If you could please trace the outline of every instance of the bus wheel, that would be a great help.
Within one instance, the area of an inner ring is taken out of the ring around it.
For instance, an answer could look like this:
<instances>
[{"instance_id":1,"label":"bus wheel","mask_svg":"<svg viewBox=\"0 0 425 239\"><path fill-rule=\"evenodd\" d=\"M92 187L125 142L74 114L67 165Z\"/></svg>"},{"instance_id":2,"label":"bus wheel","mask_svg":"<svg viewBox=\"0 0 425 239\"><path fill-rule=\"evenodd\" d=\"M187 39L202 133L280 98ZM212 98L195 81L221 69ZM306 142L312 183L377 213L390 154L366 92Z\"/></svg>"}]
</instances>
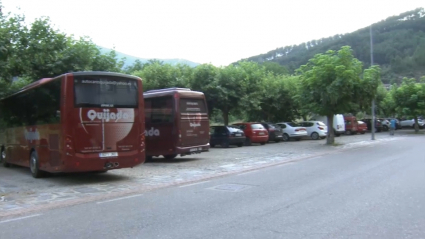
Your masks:
<instances>
[{"instance_id":1,"label":"bus wheel","mask_svg":"<svg viewBox=\"0 0 425 239\"><path fill-rule=\"evenodd\" d=\"M170 155L163 155L165 159L169 159L167 160L173 159L178 156L176 155L178 154L172 154Z\"/></svg>"},{"instance_id":2,"label":"bus wheel","mask_svg":"<svg viewBox=\"0 0 425 239\"><path fill-rule=\"evenodd\" d=\"M39 169L39 162L37 154L34 150L31 154L30 159L30 170L34 178L39 178L43 176L44 174L45 173L40 170Z\"/></svg>"},{"instance_id":3,"label":"bus wheel","mask_svg":"<svg viewBox=\"0 0 425 239\"><path fill-rule=\"evenodd\" d=\"M10 164L6 162L6 153L4 149L2 149L1 152L1 156L0 161L4 167L10 167Z\"/></svg>"}]
</instances>

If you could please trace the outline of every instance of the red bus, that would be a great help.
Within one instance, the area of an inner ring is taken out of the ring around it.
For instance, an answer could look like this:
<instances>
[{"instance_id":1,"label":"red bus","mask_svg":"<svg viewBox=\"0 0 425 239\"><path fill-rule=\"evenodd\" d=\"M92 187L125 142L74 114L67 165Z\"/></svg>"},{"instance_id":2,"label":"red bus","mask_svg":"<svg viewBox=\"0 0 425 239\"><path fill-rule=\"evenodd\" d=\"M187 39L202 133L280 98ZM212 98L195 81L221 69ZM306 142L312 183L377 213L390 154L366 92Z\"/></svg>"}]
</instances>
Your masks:
<instances>
[{"instance_id":1,"label":"red bus","mask_svg":"<svg viewBox=\"0 0 425 239\"><path fill-rule=\"evenodd\" d=\"M46 172L86 172L93 171L104 172L108 170L135 166L145 161L144 134L144 113L142 93L142 82L140 78L123 74L106 72L76 72L64 74L54 78L45 78L30 84L14 94L0 100L0 138L1 162L6 167L12 164L29 167L33 177L41 177Z\"/></svg>"},{"instance_id":2,"label":"red bus","mask_svg":"<svg viewBox=\"0 0 425 239\"><path fill-rule=\"evenodd\" d=\"M178 155L182 156L209 151L209 123L207 106L204 94L203 93L184 88L168 88L148 91L143 94L145 104L146 150L146 155L149 160L154 156L162 156L167 159L173 159Z\"/></svg>"}]
</instances>

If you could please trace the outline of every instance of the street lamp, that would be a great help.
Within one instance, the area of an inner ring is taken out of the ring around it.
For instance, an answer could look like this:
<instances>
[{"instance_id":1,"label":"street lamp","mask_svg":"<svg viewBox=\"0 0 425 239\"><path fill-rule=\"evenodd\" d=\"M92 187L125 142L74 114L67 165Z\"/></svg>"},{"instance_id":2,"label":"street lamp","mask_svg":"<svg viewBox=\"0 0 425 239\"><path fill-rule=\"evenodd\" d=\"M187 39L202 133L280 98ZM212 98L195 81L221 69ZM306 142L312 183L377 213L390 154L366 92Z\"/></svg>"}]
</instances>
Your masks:
<instances>
[{"instance_id":1,"label":"street lamp","mask_svg":"<svg viewBox=\"0 0 425 239\"><path fill-rule=\"evenodd\" d=\"M375 98L373 98L372 101L372 114L371 131L372 129L371 136L371 140L375 140ZM372 27L372 23L370 26L370 50L371 62L371 66L373 66L373 44Z\"/></svg>"}]
</instances>

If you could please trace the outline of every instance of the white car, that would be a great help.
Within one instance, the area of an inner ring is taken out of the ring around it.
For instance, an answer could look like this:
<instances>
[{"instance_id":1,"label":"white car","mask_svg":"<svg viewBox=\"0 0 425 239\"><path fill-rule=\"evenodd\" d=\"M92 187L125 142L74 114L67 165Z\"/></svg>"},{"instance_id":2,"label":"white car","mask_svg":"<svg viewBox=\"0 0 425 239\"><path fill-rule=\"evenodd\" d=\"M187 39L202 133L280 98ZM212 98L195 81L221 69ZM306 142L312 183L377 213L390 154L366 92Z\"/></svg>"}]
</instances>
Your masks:
<instances>
[{"instance_id":1,"label":"white car","mask_svg":"<svg viewBox=\"0 0 425 239\"><path fill-rule=\"evenodd\" d=\"M412 120L404 120L400 121L400 123L401 127L411 127L413 128L415 123L414 119L410 119ZM423 128L425 123L422 121L424 120L418 119L418 122L419 128Z\"/></svg>"},{"instance_id":2,"label":"white car","mask_svg":"<svg viewBox=\"0 0 425 239\"><path fill-rule=\"evenodd\" d=\"M328 127L321 121L303 121L305 122L300 122L300 125L306 128L308 136L315 140L322 139L323 139L327 137Z\"/></svg>"},{"instance_id":3,"label":"white car","mask_svg":"<svg viewBox=\"0 0 425 239\"><path fill-rule=\"evenodd\" d=\"M303 137L304 137L308 136L306 128L299 125L299 124L291 122L282 122L280 123L275 123L278 125L282 128L283 132L283 141L288 141L292 139L294 139L298 141Z\"/></svg>"}]
</instances>

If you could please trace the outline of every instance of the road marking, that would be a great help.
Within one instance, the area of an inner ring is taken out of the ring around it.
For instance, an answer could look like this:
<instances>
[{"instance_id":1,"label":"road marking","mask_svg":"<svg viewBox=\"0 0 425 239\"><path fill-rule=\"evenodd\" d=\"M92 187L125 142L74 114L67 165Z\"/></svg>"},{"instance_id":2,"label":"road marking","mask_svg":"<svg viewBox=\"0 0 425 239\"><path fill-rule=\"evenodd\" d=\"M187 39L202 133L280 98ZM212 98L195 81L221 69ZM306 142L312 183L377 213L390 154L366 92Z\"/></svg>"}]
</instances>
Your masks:
<instances>
[{"instance_id":1,"label":"road marking","mask_svg":"<svg viewBox=\"0 0 425 239\"><path fill-rule=\"evenodd\" d=\"M0 220L0 224L3 223L5 223L19 220L35 217L43 215L41 214L36 214L34 215L33 215L22 217L12 219L1 221Z\"/></svg>"},{"instance_id":2,"label":"road marking","mask_svg":"<svg viewBox=\"0 0 425 239\"><path fill-rule=\"evenodd\" d=\"M96 204L100 204L105 203L116 201L130 198L142 196L144 194L136 194L138 195L133 195L124 197L118 198L113 199L99 202L96 202Z\"/></svg>"},{"instance_id":3,"label":"road marking","mask_svg":"<svg viewBox=\"0 0 425 239\"><path fill-rule=\"evenodd\" d=\"M192 186L205 183L209 182L211 181L201 181L203 182L199 182L185 185L179 186L180 188Z\"/></svg>"}]
</instances>

